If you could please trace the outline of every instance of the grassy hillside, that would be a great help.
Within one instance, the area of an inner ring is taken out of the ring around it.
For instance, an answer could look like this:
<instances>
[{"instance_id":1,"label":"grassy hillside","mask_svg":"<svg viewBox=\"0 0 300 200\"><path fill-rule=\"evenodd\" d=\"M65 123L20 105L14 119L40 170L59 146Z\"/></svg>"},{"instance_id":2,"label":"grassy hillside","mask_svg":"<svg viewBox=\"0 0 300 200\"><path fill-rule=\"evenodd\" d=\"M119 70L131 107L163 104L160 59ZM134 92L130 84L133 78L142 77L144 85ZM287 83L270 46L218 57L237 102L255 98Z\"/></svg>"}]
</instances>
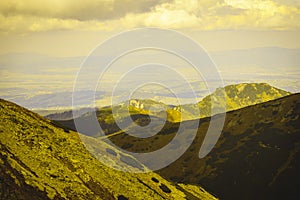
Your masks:
<instances>
[{"instance_id":1,"label":"grassy hillside","mask_svg":"<svg viewBox=\"0 0 300 200\"><path fill-rule=\"evenodd\" d=\"M177 160L167 167L158 171L162 176L175 182L181 182L191 184L199 184L204 186L222 199L297 199L298 193L298 185L300 185L300 176L298 172L300 167L300 94L295 94L289 96L233 111L227 113L224 127L221 136L212 151L204 159L199 159L199 151L210 122L210 118L201 118L197 127L198 120L185 121L180 124L186 132L192 132L197 131L197 136L187 151ZM138 152L152 152L168 144L175 135L180 123L175 123L167 122L164 127L157 135L143 139L139 139L125 133L111 136L110 140L117 145L129 151ZM188 135L184 141L180 141L174 142L174 148L178 147L182 143L190 140ZM213 120L220 120L216 118Z\"/></svg>"},{"instance_id":2,"label":"grassy hillside","mask_svg":"<svg viewBox=\"0 0 300 200\"><path fill-rule=\"evenodd\" d=\"M239 109L245 107L272 100L280 98L285 96L290 95L290 93L280 89L276 88L265 83L241 83L239 84L225 86L224 90L218 89L211 94L202 99L198 104L193 105L193 104L181 106L180 110L184 110L187 114L188 118L183 120L187 120L207 117L211 116L211 109L217 109L216 107L220 105L226 105L226 112ZM199 108L200 110L200 117L198 113L194 111ZM215 108L212 108L212 102L215 102Z\"/></svg>"},{"instance_id":3,"label":"grassy hillside","mask_svg":"<svg viewBox=\"0 0 300 200\"><path fill-rule=\"evenodd\" d=\"M198 186L171 183L154 172L137 174L113 170L100 162L89 153L81 142L78 133L72 131L58 126L54 124L50 121L17 105L0 99L0 175L1 179L0 184L0 199L101 199L118 199L122 200L127 199L216 199L214 197ZM102 158L102 160L114 165L118 159L124 161L124 165L119 166L121 171L124 168L133 168L137 167L143 170L144 166L140 164L133 158L118 151L111 147L92 138L82 136L85 141L96 145L97 156ZM135 165L129 166L125 165L126 159L134 161Z\"/></svg>"}]
</instances>

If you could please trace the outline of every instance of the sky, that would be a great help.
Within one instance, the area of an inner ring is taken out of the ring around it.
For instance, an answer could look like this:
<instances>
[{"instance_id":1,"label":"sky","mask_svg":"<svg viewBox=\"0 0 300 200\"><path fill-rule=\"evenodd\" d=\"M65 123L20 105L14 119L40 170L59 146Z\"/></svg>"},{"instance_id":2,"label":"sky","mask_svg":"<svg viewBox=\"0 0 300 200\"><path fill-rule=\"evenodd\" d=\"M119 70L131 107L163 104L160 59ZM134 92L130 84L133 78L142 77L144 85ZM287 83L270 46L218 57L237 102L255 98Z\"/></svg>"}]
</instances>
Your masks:
<instances>
[{"instance_id":1,"label":"sky","mask_svg":"<svg viewBox=\"0 0 300 200\"><path fill-rule=\"evenodd\" d=\"M146 0L142 1L130 0L53 0L49 1L37 0L12 0L0 2L0 53L19 52L31 52L55 56L80 56L87 55L96 45L115 34L130 29L142 27L156 27L177 30L193 38L210 51L214 51L230 49L242 49L266 46L277 46L287 48L300 48L300 0L294 0L176 0L172 1L164 0Z\"/></svg>"},{"instance_id":2,"label":"sky","mask_svg":"<svg viewBox=\"0 0 300 200\"><path fill-rule=\"evenodd\" d=\"M193 39L209 52L225 79L256 82L266 81L275 86L294 92L300 92L299 50L300 46L300 0L158 0L53 0L49 1L39 0L12 0L8 1L0 1L0 97L4 97L19 103L26 102L30 104L34 95L43 95L58 92L63 95L64 89L71 90L78 70L84 58L90 54L95 47L116 34L137 28L152 27L175 30ZM58 103L66 97L56 95ZM44 100L50 97L40 96ZM135 41L135 37L129 40ZM170 40L165 42L174 43ZM54 100L51 105L55 104Z\"/></svg>"}]
</instances>

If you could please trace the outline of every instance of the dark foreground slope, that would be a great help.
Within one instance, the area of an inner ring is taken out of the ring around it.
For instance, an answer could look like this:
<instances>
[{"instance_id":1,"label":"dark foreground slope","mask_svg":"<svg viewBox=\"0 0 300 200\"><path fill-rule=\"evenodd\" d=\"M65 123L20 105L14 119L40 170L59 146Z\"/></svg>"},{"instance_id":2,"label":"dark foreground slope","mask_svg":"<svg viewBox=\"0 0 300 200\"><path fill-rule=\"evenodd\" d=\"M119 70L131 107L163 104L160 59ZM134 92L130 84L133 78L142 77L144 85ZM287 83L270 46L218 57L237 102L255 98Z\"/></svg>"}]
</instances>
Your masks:
<instances>
[{"instance_id":1,"label":"dark foreground slope","mask_svg":"<svg viewBox=\"0 0 300 200\"><path fill-rule=\"evenodd\" d=\"M157 172L169 180L177 182L190 183L203 185L207 189L215 194L222 199L298 199L299 193L298 187L300 182L300 94L295 94L275 100L233 111L227 113L224 127L221 136L213 149L205 158L201 159L198 158L199 151L210 122L210 118L206 118L200 119L199 127L196 120L182 122L181 124L186 132L190 132L197 131L197 135L189 149L176 161L167 167ZM167 123L163 129L156 135L152 137L144 139L138 139L124 133L113 136L109 138L117 145L129 151L138 152L150 152L160 148L169 143L174 136L180 124L178 123ZM179 144L185 141L174 142L174 149ZM187 135L186 141L190 139ZM213 120L219 120L217 117Z\"/></svg>"},{"instance_id":2,"label":"dark foreground slope","mask_svg":"<svg viewBox=\"0 0 300 200\"><path fill-rule=\"evenodd\" d=\"M57 126L50 121L21 107L9 102L0 99L0 199L94 199L186 199L213 199L215 198L201 188L196 186L180 184L173 184L154 173L136 174L123 172L114 170L104 165L92 156L85 148L81 142L77 133ZM123 154L112 148L99 143L98 155L107 162L113 164L121 158L129 158L129 156ZM96 139L84 137L87 143L88 141L98 144ZM114 152L114 157L107 155ZM127 167L130 168L124 164L120 169ZM141 164L139 167L144 168Z\"/></svg>"}]
</instances>

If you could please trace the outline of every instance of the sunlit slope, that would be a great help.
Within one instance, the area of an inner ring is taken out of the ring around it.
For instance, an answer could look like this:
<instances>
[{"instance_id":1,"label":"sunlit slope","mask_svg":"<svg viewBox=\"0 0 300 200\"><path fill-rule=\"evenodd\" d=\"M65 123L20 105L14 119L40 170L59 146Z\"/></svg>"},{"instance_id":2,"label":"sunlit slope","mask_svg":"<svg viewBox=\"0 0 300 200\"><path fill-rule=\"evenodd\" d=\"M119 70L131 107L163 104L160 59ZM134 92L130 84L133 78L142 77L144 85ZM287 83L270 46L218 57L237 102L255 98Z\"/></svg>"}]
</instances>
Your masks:
<instances>
[{"instance_id":1,"label":"sunlit slope","mask_svg":"<svg viewBox=\"0 0 300 200\"><path fill-rule=\"evenodd\" d=\"M122 124L126 127L131 125L133 119L138 125L147 125L150 121L148 115L153 116L152 121L158 121L163 118L170 122L177 122L207 117L211 116L212 105L211 101L215 102L213 109L218 109L216 106L225 105L225 109L222 111L230 111L280 98L289 95L290 93L271 86L265 83L242 83L240 84L225 86L224 90L218 89L196 104L188 104L180 106L173 106L147 99L133 99L125 103L111 107L103 107L97 110L96 114L99 122L106 135L110 134L121 130L116 123L117 122ZM58 122L71 129L76 130L73 120L69 118L72 116L72 111L68 111L68 112L49 115L48 117L55 120L59 118ZM80 117L88 122L92 113L86 113ZM96 135L98 132L90 129L88 135ZM62 120L64 116L68 116L67 120ZM112 114L112 110L114 110L114 115ZM223 98L225 94L225 99Z\"/></svg>"},{"instance_id":2,"label":"sunlit slope","mask_svg":"<svg viewBox=\"0 0 300 200\"><path fill-rule=\"evenodd\" d=\"M176 110L176 107L172 105L167 105L161 102L156 101L149 99L131 99L131 100L115 105L111 106L107 106L95 109L97 112L97 116L99 117L99 121L102 121L107 124L113 123L116 120L122 120L128 116L137 114L148 115L154 116L160 118L167 118L168 121L172 121L176 118L179 118L181 115L180 111ZM73 115L72 110L67 110L67 111L55 113L53 110L51 114L46 115L45 117L52 120L61 121L66 121L72 119ZM82 109L76 111L79 113L88 113L93 109ZM111 114L114 113L114 116Z\"/></svg>"},{"instance_id":3,"label":"sunlit slope","mask_svg":"<svg viewBox=\"0 0 300 200\"><path fill-rule=\"evenodd\" d=\"M201 101L196 104L189 104L177 106L167 105L163 103L150 100L137 100L139 99L130 100L129 107L126 107L126 110L130 110L134 114L139 112L141 114L148 114L153 115L157 117L162 117L162 112L159 112L159 110L165 109L167 114L167 120L172 122L176 122L212 116L211 109L218 109L217 107L221 105L225 105L225 109L222 111L227 111L236 110L241 108L276 99L289 95L290 93L272 86L266 83L241 83L239 84L229 85L224 88L219 88L211 94L202 99ZM151 108L155 111L149 112L149 108ZM122 113L117 117L122 118ZM127 104L122 104L123 108L125 111L124 105ZM215 101L215 104L210 103Z\"/></svg>"},{"instance_id":4,"label":"sunlit slope","mask_svg":"<svg viewBox=\"0 0 300 200\"><path fill-rule=\"evenodd\" d=\"M226 105L226 111L230 111L253 105L260 103L265 102L283 97L289 95L290 93L272 86L268 84L264 83L239 83L241 84L230 85L226 86L223 91L218 89L211 94L202 99L198 104L191 105L193 104L185 105L181 106L180 110L183 110L188 113L190 113L186 115L189 117L183 120L194 119L201 117L201 118L211 116L212 103L210 102L214 101L216 106L221 105ZM196 109L200 109L200 117L199 112L195 112Z\"/></svg>"},{"instance_id":5,"label":"sunlit slope","mask_svg":"<svg viewBox=\"0 0 300 200\"><path fill-rule=\"evenodd\" d=\"M1 199L112 199L216 199L201 188L196 186L186 185L176 185L171 183L154 173L136 174L123 172L114 170L104 165L92 156L86 149L79 138L78 133L57 126L50 121L17 105L0 99L0 149L0 175L1 179L0 184L0 195ZM101 157L103 161L113 164L118 160L124 160L129 159L136 164L132 166L121 165L119 169L138 168L142 170L145 168L131 157L123 154L111 147L98 142L96 139L83 136L85 142L101 145L97 151L97 157Z\"/></svg>"}]
</instances>

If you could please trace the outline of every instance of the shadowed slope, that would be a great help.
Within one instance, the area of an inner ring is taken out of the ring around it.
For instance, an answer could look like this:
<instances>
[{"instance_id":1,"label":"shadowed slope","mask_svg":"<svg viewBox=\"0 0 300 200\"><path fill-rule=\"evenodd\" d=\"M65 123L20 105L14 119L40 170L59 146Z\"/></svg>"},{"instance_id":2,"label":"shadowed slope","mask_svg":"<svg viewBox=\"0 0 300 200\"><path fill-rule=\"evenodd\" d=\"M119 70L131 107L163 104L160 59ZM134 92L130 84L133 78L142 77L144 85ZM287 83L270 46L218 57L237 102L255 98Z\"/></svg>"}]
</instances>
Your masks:
<instances>
[{"instance_id":1,"label":"shadowed slope","mask_svg":"<svg viewBox=\"0 0 300 200\"><path fill-rule=\"evenodd\" d=\"M204 159L199 159L198 153L208 126L210 119L206 118L200 120L200 124L196 138L193 143L183 156L169 166L159 171L160 174L174 181L188 183L193 183L200 184L216 194L222 199L298 199L299 194L298 189L300 181L300 94L295 94L275 100L234 111L227 113L226 118L225 125L220 138L213 150Z\"/></svg>"}]
</instances>

